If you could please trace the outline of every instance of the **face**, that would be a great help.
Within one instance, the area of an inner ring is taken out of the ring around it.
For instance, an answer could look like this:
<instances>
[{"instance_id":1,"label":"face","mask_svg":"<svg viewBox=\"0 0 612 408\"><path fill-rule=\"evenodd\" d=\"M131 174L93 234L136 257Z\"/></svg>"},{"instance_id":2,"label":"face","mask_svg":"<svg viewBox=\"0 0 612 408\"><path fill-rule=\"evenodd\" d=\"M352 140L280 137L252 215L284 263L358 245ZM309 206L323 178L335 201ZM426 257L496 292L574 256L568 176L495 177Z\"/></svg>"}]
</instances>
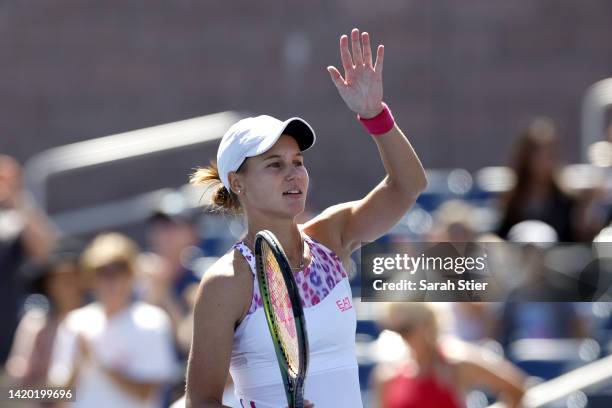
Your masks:
<instances>
[{"instance_id":1,"label":"face","mask_svg":"<svg viewBox=\"0 0 612 408\"><path fill-rule=\"evenodd\" d=\"M117 311L129 304L131 298L133 278L128 266L122 263L116 263L101 267L95 270L94 283L94 290L95 296L99 302L103 304L105 308L115 311Z\"/></svg>"},{"instance_id":2,"label":"face","mask_svg":"<svg viewBox=\"0 0 612 408\"><path fill-rule=\"evenodd\" d=\"M230 180L234 192L241 191L238 195L248 215L259 213L282 218L293 218L304 211L309 179L308 173L305 167L302 154L295 139L288 135L282 135L273 147L263 154L250 158L246 161L244 171L230 174Z\"/></svg>"},{"instance_id":3,"label":"face","mask_svg":"<svg viewBox=\"0 0 612 408\"><path fill-rule=\"evenodd\" d=\"M549 145L541 145L534 148L531 153L530 160L530 168L532 177L541 178L548 177L554 169L556 161L554 148Z\"/></svg>"},{"instance_id":4,"label":"face","mask_svg":"<svg viewBox=\"0 0 612 408\"><path fill-rule=\"evenodd\" d=\"M438 332L435 320L432 318L420 324L420 325L405 336L406 339L414 351L418 353L426 353L424 354L434 353L437 348Z\"/></svg>"},{"instance_id":5,"label":"face","mask_svg":"<svg viewBox=\"0 0 612 408\"><path fill-rule=\"evenodd\" d=\"M184 249L197 243L197 235L193 227L187 223L175 222L156 222L150 227L147 237L151 246L152 250L163 257L168 258L173 260L179 257Z\"/></svg>"},{"instance_id":6,"label":"face","mask_svg":"<svg viewBox=\"0 0 612 408\"><path fill-rule=\"evenodd\" d=\"M50 275L46 278L45 283L46 291L49 295L53 303L61 310L71 310L79 306L81 302L81 288L78 267L73 263L66 262L56 266Z\"/></svg>"}]
</instances>

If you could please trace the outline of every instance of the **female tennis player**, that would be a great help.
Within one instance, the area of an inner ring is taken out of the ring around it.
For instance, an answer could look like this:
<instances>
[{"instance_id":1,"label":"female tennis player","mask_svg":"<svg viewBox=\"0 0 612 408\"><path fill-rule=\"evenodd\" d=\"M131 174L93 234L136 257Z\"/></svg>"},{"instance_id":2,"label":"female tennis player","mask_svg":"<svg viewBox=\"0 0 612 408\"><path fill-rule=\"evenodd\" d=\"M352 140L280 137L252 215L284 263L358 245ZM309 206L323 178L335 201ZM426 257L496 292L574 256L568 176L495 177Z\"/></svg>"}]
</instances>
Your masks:
<instances>
[{"instance_id":1,"label":"female tennis player","mask_svg":"<svg viewBox=\"0 0 612 408\"><path fill-rule=\"evenodd\" d=\"M374 64L368 33L352 29L350 52L348 35L340 36L340 52L344 75L331 65L327 69L343 100L364 125L376 144L388 175L362 200L332 206L304 225L297 225L296 217L304 211L309 180L302 153L314 143L315 135L310 126L300 118L293 118L283 122L268 116L260 116L239 121L223 136L217 155L217 165L199 169L192 177L192 183L210 185L214 190L212 204L224 210L240 211L247 221L248 229L245 238L208 270L199 288L194 314L194 334L187 372L187 407L222 407L222 396L229 368L235 387L236 395L243 407L275 408L288 406L273 345L262 308L262 301L255 278L254 237L258 231L266 229L275 234L285 251L298 285L305 315L310 353L304 395L308 406L317 408L362 407L355 350L356 316L346 270L350 254L364 242L373 241L385 233L400 220L426 186L425 174L417 155L395 122L388 107L383 103L382 77L384 48L378 45ZM347 139L347 153L352 148Z\"/></svg>"}]
</instances>

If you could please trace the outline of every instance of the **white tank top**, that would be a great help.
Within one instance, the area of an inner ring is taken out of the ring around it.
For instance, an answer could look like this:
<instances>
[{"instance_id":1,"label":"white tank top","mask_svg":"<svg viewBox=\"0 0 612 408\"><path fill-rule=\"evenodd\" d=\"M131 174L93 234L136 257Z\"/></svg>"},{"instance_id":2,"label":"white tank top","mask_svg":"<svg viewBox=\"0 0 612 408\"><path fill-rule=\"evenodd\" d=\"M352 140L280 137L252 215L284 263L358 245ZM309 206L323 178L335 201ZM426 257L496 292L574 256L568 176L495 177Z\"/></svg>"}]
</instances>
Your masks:
<instances>
[{"instance_id":1,"label":"white tank top","mask_svg":"<svg viewBox=\"0 0 612 408\"><path fill-rule=\"evenodd\" d=\"M306 375L304 396L318 408L357 408L362 407L355 347L356 314L353 305L350 285L341 261L333 251L304 235L305 242L309 245L312 261L303 271L295 273L296 281L299 287L303 305L309 344L309 367ZM235 394L243 407L268 408L287 407L287 402L274 348L268 329L255 274L255 258L243 241L234 246L247 260L254 275L254 291L251 306L247 315L235 331L231 359L230 370L235 386Z\"/></svg>"}]
</instances>

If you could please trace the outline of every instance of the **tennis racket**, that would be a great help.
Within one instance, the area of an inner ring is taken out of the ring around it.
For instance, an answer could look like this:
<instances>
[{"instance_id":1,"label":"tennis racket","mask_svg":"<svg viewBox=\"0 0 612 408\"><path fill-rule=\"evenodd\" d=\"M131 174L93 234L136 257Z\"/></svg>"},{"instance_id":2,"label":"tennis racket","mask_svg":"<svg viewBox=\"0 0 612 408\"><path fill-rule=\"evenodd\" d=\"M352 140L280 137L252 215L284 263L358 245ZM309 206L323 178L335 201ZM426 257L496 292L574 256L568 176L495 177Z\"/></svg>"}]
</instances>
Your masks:
<instances>
[{"instance_id":1,"label":"tennis racket","mask_svg":"<svg viewBox=\"0 0 612 408\"><path fill-rule=\"evenodd\" d=\"M297 285L294 278L289 262L280 244L270 231L264 230L257 233L255 239L255 252L257 277L268 327L272 338L284 386L289 408L304 408L304 383L308 362L308 345L305 321Z\"/></svg>"}]
</instances>

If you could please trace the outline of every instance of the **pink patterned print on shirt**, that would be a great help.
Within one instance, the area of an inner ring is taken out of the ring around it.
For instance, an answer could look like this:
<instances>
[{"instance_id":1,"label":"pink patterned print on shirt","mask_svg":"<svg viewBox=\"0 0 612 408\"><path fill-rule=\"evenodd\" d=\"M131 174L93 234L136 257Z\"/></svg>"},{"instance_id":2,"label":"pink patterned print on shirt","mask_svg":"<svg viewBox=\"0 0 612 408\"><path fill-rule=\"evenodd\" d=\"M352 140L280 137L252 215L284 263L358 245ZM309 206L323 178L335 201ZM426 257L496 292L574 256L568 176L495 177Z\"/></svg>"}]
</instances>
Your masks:
<instances>
[{"instance_id":1,"label":"pink patterned print on shirt","mask_svg":"<svg viewBox=\"0 0 612 408\"><path fill-rule=\"evenodd\" d=\"M316 241L305 235L305 241L309 247L311 255L311 262L305 269L294 274L298 286L303 307L308 307L315 306L323 300L343 278L347 277L346 273L340 259L335 253ZM235 244L234 248L238 250L244 257L247 261L254 275L254 285L253 296L249 310L247 314L255 312L258 308L263 306L262 298L259 290L259 286L255 277L255 259L250 249L242 241Z\"/></svg>"}]
</instances>

